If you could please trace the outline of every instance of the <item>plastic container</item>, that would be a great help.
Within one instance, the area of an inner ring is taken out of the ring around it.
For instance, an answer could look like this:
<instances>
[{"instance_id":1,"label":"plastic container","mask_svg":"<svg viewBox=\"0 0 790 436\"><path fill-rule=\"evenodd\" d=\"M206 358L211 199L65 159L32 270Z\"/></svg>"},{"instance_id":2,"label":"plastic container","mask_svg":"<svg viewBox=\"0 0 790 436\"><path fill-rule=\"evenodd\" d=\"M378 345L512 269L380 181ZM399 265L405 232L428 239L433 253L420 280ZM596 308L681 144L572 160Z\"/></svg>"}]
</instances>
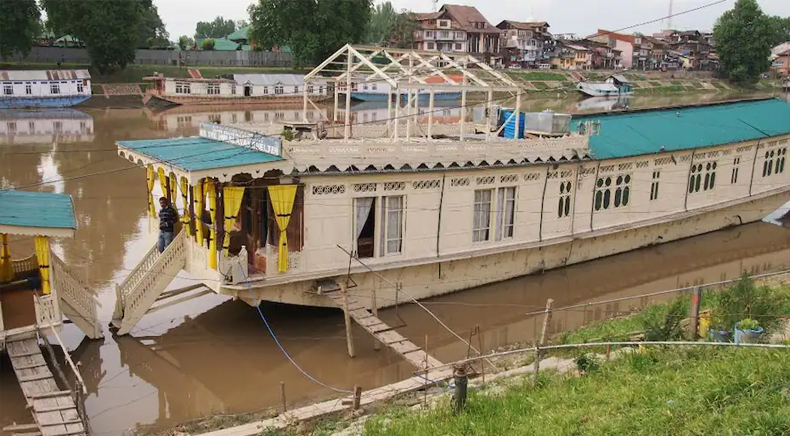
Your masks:
<instances>
[{"instance_id":1,"label":"plastic container","mask_svg":"<svg viewBox=\"0 0 790 436\"><path fill-rule=\"evenodd\" d=\"M505 138L515 139L516 122L518 122L519 128L519 134L518 138L520 139L524 138L525 122L525 118L523 113L520 113L509 120L514 111L512 110L503 110L502 114L504 126L503 133Z\"/></svg>"}]
</instances>

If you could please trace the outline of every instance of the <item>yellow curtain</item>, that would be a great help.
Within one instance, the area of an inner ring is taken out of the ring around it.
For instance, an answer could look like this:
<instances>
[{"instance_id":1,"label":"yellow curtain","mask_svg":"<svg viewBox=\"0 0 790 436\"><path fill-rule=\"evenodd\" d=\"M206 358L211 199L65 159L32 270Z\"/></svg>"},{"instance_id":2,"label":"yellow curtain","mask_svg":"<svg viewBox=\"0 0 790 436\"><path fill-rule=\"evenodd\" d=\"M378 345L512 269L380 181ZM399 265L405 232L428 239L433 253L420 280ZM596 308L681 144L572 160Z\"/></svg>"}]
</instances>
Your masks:
<instances>
[{"instance_id":1,"label":"yellow curtain","mask_svg":"<svg viewBox=\"0 0 790 436\"><path fill-rule=\"evenodd\" d=\"M196 238L199 245L203 246L204 241L203 232L203 223L204 199L205 197L203 187L203 179L201 179L193 186L194 208Z\"/></svg>"},{"instance_id":2,"label":"yellow curtain","mask_svg":"<svg viewBox=\"0 0 790 436\"><path fill-rule=\"evenodd\" d=\"M217 233L216 218L216 187L214 182L211 178L204 181L205 191L208 197L209 210L211 219L209 247L209 267L213 269L217 269L217 254L216 237Z\"/></svg>"},{"instance_id":3,"label":"yellow curtain","mask_svg":"<svg viewBox=\"0 0 790 436\"><path fill-rule=\"evenodd\" d=\"M288 270L288 251L286 230L290 221L297 188L297 185L278 185L268 187L271 200L276 221L280 230L280 235L278 244L279 250L278 254L279 258L279 271L284 272Z\"/></svg>"},{"instance_id":4,"label":"yellow curtain","mask_svg":"<svg viewBox=\"0 0 790 436\"><path fill-rule=\"evenodd\" d=\"M47 237L43 236L35 236L35 247L42 285L42 290L44 294L50 294L49 269L49 241Z\"/></svg>"},{"instance_id":5,"label":"yellow curtain","mask_svg":"<svg viewBox=\"0 0 790 436\"><path fill-rule=\"evenodd\" d=\"M156 213L155 204L153 196L153 189L155 182L155 173L152 165L147 166L147 186L149 194L148 196L149 208L149 212L152 217L156 217Z\"/></svg>"},{"instance_id":6,"label":"yellow curtain","mask_svg":"<svg viewBox=\"0 0 790 436\"><path fill-rule=\"evenodd\" d=\"M244 187L238 187L227 186L223 188L224 224L225 232L223 242L223 252L226 257L229 253L230 237L230 231L236 222L243 197L245 189Z\"/></svg>"},{"instance_id":7,"label":"yellow curtain","mask_svg":"<svg viewBox=\"0 0 790 436\"><path fill-rule=\"evenodd\" d=\"M170 183L170 193L171 193L170 197L173 207L177 208L178 181L174 173L170 173L169 179Z\"/></svg>"},{"instance_id":8,"label":"yellow curtain","mask_svg":"<svg viewBox=\"0 0 790 436\"><path fill-rule=\"evenodd\" d=\"M160 167L158 170L158 176L162 193L162 196L167 196L168 185L164 169Z\"/></svg>"},{"instance_id":9,"label":"yellow curtain","mask_svg":"<svg viewBox=\"0 0 790 436\"><path fill-rule=\"evenodd\" d=\"M11 281L13 278L13 270L9 247L8 242L7 234L2 234L2 251L0 251L0 281Z\"/></svg>"},{"instance_id":10,"label":"yellow curtain","mask_svg":"<svg viewBox=\"0 0 790 436\"><path fill-rule=\"evenodd\" d=\"M186 230L188 235L191 236L192 232L190 226L189 203L188 194L189 196L189 186L188 181L185 177L181 177L181 191L183 206L184 210L182 216L182 223Z\"/></svg>"}]
</instances>

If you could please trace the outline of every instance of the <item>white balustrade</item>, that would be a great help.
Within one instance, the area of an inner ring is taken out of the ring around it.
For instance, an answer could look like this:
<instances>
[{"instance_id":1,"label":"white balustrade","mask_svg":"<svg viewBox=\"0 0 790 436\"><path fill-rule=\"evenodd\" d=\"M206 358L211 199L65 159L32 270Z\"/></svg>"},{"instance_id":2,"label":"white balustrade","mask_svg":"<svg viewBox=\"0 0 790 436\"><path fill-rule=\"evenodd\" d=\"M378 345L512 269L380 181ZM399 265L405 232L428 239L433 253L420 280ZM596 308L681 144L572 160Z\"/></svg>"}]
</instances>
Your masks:
<instances>
[{"instance_id":1,"label":"white balustrade","mask_svg":"<svg viewBox=\"0 0 790 436\"><path fill-rule=\"evenodd\" d=\"M164 283L162 286L166 287L184 266L186 255L185 232L181 231L167 247L162 254L158 256L150 267L142 273L142 276L133 287L125 289L121 291L124 304L124 318L130 313L134 314L140 309L144 311L148 311L148 307L142 308L141 303L149 297L153 293L160 293L164 288L160 289L160 284Z\"/></svg>"},{"instance_id":2,"label":"white balustrade","mask_svg":"<svg viewBox=\"0 0 790 436\"><path fill-rule=\"evenodd\" d=\"M51 260L53 271L53 283L56 294L77 311L88 322L92 324L98 323L97 316L97 308L100 304L85 282L76 274L56 255L52 254Z\"/></svg>"},{"instance_id":3,"label":"white balustrade","mask_svg":"<svg viewBox=\"0 0 790 436\"><path fill-rule=\"evenodd\" d=\"M36 319L37 324L43 326L53 326L61 323L62 321L56 298L54 294L49 294L41 296L35 297L34 296Z\"/></svg>"},{"instance_id":4,"label":"white balustrade","mask_svg":"<svg viewBox=\"0 0 790 436\"><path fill-rule=\"evenodd\" d=\"M12 269L14 274L18 274L33 271L37 271L38 269L37 259L35 255L32 255L28 257L23 259L12 259Z\"/></svg>"},{"instance_id":5,"label":"white balustrade","mask_svg":"<svg viewBox=\"0 0 790 436\"><path fill-rule=\"evenodd\" d=\"M119 296L124 296L128 294L147 273L159 257L158 247L155 243L154 245L137 265L126 277L122 283L116 287Z\"/></svg>"}]
</instances>

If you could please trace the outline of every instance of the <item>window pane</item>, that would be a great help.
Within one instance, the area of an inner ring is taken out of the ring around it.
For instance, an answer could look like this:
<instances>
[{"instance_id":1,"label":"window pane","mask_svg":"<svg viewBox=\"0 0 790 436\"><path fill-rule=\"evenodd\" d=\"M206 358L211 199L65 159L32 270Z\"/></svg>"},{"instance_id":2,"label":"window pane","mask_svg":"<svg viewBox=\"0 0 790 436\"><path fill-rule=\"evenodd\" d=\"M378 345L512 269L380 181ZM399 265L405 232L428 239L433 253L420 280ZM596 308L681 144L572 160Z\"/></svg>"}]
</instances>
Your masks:
<instances>
[{"instance_id":1,"label":"window pane","mask_svg":"<svg viewBox=\"0 0 790 436\"><path fill-rule=\"evenodd\" d=\"M473 222L473 241L477 242L489 240L491 205L492 190L477 190L475 193L475 198Z\"/></svg>"}]
</instances>

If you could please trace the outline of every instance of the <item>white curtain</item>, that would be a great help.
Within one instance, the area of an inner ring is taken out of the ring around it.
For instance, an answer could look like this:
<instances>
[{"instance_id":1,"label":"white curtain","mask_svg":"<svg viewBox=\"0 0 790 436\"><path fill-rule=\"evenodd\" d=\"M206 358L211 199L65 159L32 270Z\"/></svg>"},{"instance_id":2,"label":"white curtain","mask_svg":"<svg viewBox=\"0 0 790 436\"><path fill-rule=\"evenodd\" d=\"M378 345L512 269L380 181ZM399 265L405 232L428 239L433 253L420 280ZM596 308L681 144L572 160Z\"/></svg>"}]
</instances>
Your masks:
<instances>
[{"instance_id":1,"label":"white curtain","mask_svg":"<svg viewBox=\"0 0 790 436\"><path fill-rule=\"evenodd\" d=\"M357 249L356 244L372 209L374 198L356 198L355 201L356 204L355 209L355 249Z\"/></svg>"},{"instance_id":2,"label":"white curtain","mask_svg":"<svg viewBox=\"0 0 790 436\"><path fill-rule=\"evenodd\" d=\"M382 255L397 253L401 253L402 239L403 205L403 196L386 197L386 210L383 219L386 219L386 241L383 236L381 247Z\"/></svg>"},{"instance_id":3,"label":"white curtain","mask_svg":"<svg viewBox=\"0 0 790 436\"><path fill-rule=\"evenodd\" d=\"M489 239L490 223L491 202L492 190L477 190L475 193L475 198L473 222L473 242L487 241Z\"/></svg>"},{"instance_id":4,"label":"white curtain","mask_svg":"<svg viewBox=\"0 0 790 436\"><path fill-rule=\"evenodd\" d=\"M505 204L505 189L499 188L497 194L496 210L495 233L495 240L502 240L503 220L503 215Z\"/></svg>"},{"instance_id":5,"label":"white curtain","mask_svg":"<svg viewBox=\"0 0 790 436\"><path fill-rule=\"evenodd\" d=\"M515 191L515 188L504 188L505 194L504 218L504 222L503 237L508 238L513 236L514 222Z\"/></svg>"}]
</instances>

